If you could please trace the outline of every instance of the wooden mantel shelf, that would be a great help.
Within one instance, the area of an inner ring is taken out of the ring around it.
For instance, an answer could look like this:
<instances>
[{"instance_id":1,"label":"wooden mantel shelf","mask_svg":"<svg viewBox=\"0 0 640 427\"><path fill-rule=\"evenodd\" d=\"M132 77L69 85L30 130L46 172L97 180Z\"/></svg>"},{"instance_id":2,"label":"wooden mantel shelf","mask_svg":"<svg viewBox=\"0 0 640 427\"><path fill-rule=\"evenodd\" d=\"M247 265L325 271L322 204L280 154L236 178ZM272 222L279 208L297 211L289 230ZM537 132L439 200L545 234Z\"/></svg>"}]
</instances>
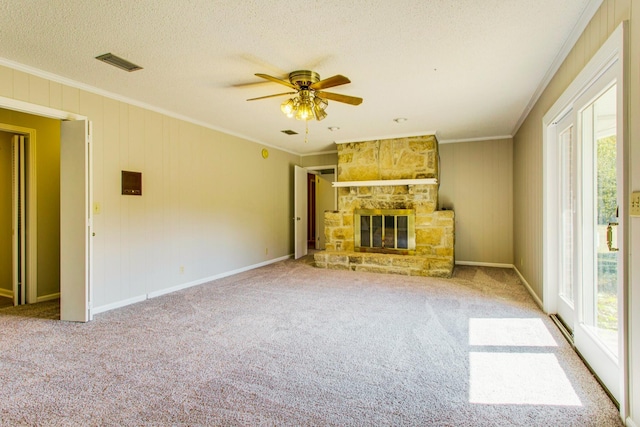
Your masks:
<instances>
[{"instance_id":1,"label":"wooden mantel shelf","mask_svg":"<svg viewBox=\"0 0 640 427\"><path fill-rule=\"evenodd\" d=\"M332 187L351 187L374 186L387 186L410 185L414 185L437 184L437 178L426 178L424 179L408 179L386 180L357 181L340 181L332 182Z\"/></svg>"}]
</instances>

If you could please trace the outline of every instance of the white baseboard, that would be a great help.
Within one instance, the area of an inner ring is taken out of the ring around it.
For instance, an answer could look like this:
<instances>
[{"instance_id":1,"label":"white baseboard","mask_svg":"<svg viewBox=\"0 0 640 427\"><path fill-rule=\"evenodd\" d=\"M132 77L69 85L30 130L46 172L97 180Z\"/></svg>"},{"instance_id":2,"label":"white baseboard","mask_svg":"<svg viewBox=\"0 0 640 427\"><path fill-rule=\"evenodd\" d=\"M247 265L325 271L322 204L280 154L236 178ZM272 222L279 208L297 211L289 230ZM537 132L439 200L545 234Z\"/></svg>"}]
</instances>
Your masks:
<instances>
[{"instance_id":1,"label":"white baseboard","mask_svg":"<svg viewBox=\"0 0 640 427\"><path fill-rule=\"evenodd\" d=\"M142 295L135 297L113 303L100 306L91 309L92 316L93 315L119 308L136 303L144 301L147 299L147 295Z\"/></svg>"},{"instance_id":2,"label":"white baseboard","mask_svg":"<svg viewBox=\"0 0 640 427\"><path fill-rule=\"evenodd\" d=\"M13 291L11 290L1 289L0 287L0 297L14 298L13 297Z\"/></svg>"},{"instance_id":3,"label":"white baseboard","mask_svg":"<svg viewBox=\"0 0 640 427\"><path fill-rule=\"evenodd\" d=\"M157 291L147 294L148 298L153 298L202 284L215 280L223 278L237 274L257 268L278 262L291 258L293 255L288 255L282 257L244 267L238 269L225 272L193 281Z\"/></svg>"},{"instance_id":4,"label":"white baseboard","mask_svg":"<svg viewBox=\"0 0 640 427\"><path fill-rule=\"evenodd\" d=\"M491 267L502 268L514 268L514 264L492 263L483 262L467 261L460 261L456 260L455 263L456 265L475 266Z\"/></svg>"},{"instance_id":5,"label":"white baseboard","mask_svg":"<svg viewBox=\"0 0 640 427\"><path fill-rule=\"evenodd\" d=\"M152 292L125 300L93 308L91 311L93 315L119 308L153 298L168 294L212 281L230 276L254 269L285 260L293 257L293 253L285 256L244 267L193 281L181 284L164 289Z\"/></svg>"},{"instance_id":6,"label":"white baseboard","mask_svg":"<svg viewBox=\"0 0 640 427\"><path fill-rule=\"evenodd\" d=\"M38 303L48 301L61 298L60 297L60 292L52 294L38 297L37 296L36 303Z\"/></svg>"},{"instance_id":7,"label":"white baseboard","mask_svg":"<svg viewBox=\"0 0 640 427\"><path fill-rule=\"evenodd\" d=\"M517 268L517 267L513 266L514 271L517 273L520 279L536 303L543 312L544 312L544 308L542 300L541 300L533 290L529 283L526 280Z\"/></svg>"},{"instance_id":8,"label":"white baseboard","mask_svg":"<svg viewBox=\"0 0 640 427\"><path fill-rule=\"evenodd\" d=\"M457 265L478 266L489 267L510 268L514 270L518 275L523 284L527 290L533 298L537 305L544 311L543 304L542 300L535 293L530 285L519 271L516 266L512 264L490 263L470 261L456 261L455 264Z\"/></svg>"},{"instance_id":9,"label":"white baseboard","mask_svg":"<svg viewBox=\"0 0 640 427\"><path fill-rule=\"evenodd\" d=\"M631 417L627 417L626 420L626 426L629 427L640 427L640 426L631 419Z\"/></svg>"}]
</instances>

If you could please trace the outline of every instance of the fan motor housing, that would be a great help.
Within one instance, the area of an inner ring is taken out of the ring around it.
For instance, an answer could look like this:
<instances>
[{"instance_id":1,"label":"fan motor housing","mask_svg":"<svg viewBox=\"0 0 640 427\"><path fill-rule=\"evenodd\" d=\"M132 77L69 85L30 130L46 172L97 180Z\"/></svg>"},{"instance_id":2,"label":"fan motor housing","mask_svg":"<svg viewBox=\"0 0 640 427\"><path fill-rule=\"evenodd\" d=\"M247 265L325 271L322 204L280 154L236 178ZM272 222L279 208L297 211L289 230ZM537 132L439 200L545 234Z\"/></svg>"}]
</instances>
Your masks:
<instances>
[{"instance_id":1,"label":"fan motor housing","mask_svg":"<svg viewBox=\"0 0 640 427\"><path fill-rule=\"evenodd\" d=\"M320 75L316 72L308 70L297 70L299 71L294 71L289 74L289 81L293 84L302 88L307 88L316 82L320 81Z\"/></svg>"}]
</instances>

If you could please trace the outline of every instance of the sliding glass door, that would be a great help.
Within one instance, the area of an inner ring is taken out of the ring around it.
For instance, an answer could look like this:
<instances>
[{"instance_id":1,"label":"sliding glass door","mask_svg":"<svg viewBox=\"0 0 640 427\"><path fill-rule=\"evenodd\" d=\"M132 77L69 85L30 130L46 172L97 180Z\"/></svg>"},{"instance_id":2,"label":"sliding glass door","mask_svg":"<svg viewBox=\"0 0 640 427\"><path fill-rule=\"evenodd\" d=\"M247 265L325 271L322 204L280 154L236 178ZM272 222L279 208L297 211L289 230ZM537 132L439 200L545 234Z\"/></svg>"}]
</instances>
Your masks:
<instances>
[{"instance_id":1,"label":"sliding glass door","mask_svg":"<svg viewBox=\"0 0 640 427\"><path fill-rule=\"evenodd\" d=\"M598 84L578 99L579 140L582 148L581 175L581 199L580 212L582 241L581 246L581 284L576 295L579 308L574 336L576 346L612 394L619 399L619 373L621 292L622 261L618 245L621 241L620 212L621 181L619 177L621 169L621 151L617 133L618 116L617 112L618 86L615 81L606 81L606 75L601 77Z\"/></svg>"},{"instance_id":2,"label":"sliding glass door","mask_svg":"<svg viewBox=\"0 0 640 427\"><path fill-rule=\"evenodd\" d=\"M558 271L557 278L558 282L555 306L557 315L572 334L577 349L610 392L617 400L621 397L619 356L621 352L622 274L623 269L621 221L622 148L619 140L620 118L620 86L617 80L619 64L616 62L581 94L555 123L555 137L558 169L557 233Z\"/></svg>"}]
</instances>

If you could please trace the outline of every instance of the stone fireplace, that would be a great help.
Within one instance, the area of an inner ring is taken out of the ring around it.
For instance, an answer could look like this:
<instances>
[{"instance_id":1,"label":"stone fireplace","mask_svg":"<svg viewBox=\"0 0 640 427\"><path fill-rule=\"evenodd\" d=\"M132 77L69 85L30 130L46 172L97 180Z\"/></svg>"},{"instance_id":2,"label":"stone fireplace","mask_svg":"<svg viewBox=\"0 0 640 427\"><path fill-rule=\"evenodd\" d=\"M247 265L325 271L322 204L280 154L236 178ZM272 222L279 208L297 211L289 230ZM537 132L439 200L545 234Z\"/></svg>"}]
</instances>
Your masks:
<instances>
[{"instance_id":1,"label":"stone fireplace","mask_svg":"<svg viewBox=\"0 0 640 427\"><path fill-rule=\"evenodd\" d=\"M338 144L338 175L334 186L338 187L338 211L325 211L325 229L326 251L316 253L314 257L316 266L320 268L342 269L422 276L451 277L454 264L454 211L438 211L438 143L434 135Z\"/></svg>"}]
</instances>

